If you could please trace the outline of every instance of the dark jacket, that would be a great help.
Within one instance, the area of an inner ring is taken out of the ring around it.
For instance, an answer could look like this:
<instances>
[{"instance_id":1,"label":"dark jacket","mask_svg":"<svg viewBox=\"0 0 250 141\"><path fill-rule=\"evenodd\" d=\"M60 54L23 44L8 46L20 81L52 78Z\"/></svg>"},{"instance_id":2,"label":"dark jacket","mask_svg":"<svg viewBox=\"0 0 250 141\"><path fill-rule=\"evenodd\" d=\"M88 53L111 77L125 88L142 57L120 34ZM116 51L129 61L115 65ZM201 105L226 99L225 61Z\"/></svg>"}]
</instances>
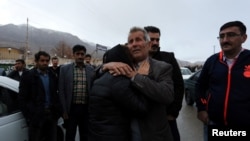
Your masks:
<instances>
[{"instance_id":1,"label":"dark jacket","mask_svg":"<svg viewBox=\"0 0 250 141\"><path fill-rule=\"evenodd\" d=\"M9 77L15 80L20 81L21 77L19 74L19 72L15 70L12 71L6 76ZM23 72L28 71L28 69L24 68L22 73L25 73Z\"/></svg>"},{"instance_id":2,"label":"dark jacket","mask_svg":"<svg viewBox=\"0 0 250 141\"><path fill-rule=\"evenodd\" d=\"M90 132L89 141L131 141L131 118L139 118L144 117L147 112L147 101L145 97L131 85L131 79L124 76L113 76L108 72L106 72L95 80L92 88L90 93L89 114L89 126ZM107 52L105 53L105 57L104 62L120 61L126 63L132 67L132 61L128 53L128 48L121 45L117 45Z\"/></svg>"},{"instance_id":3,"label":"dark jacket","mask_svg":"<svg viewBox=\"0 0 250 141\"><path fill-rule=\"evenodd\" d=\"M179 65L174 55L175 54L171 52L167 52L159 51L151 57L157 60L163 61L172 65L173 69L173 73L172 77L174 84L174 100L167 108L167 115L171 115L177 118L179 114L180 109L181 110L184 93L184 83L180 69Z\"/></svg>"},{"instance_id":4,"label":"dark jacket","mask_svg":"<svg viewBox=\"0 0 250 141\"><path fill-rule=\"evenodd\" d=\"M250 79L250 51L246 49L241 52L233 65L230 69L224 61L222 52L215 54L208 58L205 63L201 72L200 76L196 85L196 92L197 100L196 100L198 111L202 111L207 110L210 119L217 124L224 125L244 125L248 127L250 126Z\"/></svg>"},{"instance_id":5,"label":"dark jacket","mask_svg":"<svg viewBox=\"0 0 250 141\"><path fill-rule=\"evenodd\" d=\"M28 123L33 125L34 126L40 126L40 121L42 121L44 117L45 107L45 89L44 89L42 81L36 68L33 68L32 70L24 72L20 81L19 90L19 100L20 108L22 112ZM49 79L51 104L50 108L52 113L54 113L55 118L59 118L59 117L61 113L61 109L59 101L58 89L57 80L55 76L52 72L48 71Z\"/></svg>"},{"instance_id":6,"label":"dark jacket","mask_svg":"<svg viewBox=\"0 0 250 141\"><path fill-rule=\"evenodd\" d=\"M62 65L60 68L59 85L59 91L60 101L62 105L63 112L65 112L69 113L71 108L73 92L74 84L74 71L75 63L69 63L71 64ZM89 93L92 83L93 79L95 73L93 68L87 65L85 67L86 78L87 90L87 94Z\"/></svg>"},{"instance_id":7,"label":"dark jacket","mask_svg":"<svg viewBox=\"0 0 250 141\"><path fill-rule=\"evenodd\" d=\"M95 81L90 94L89 113L89 123L90 134L89 141L131 141L131 132L130 127L131 117L143 117L147 111L146 100L140 93L133 89L131 85L130 79L124 76L120 76L114 77L107 71L105 74Z\"/></svg>"}]
</instances>

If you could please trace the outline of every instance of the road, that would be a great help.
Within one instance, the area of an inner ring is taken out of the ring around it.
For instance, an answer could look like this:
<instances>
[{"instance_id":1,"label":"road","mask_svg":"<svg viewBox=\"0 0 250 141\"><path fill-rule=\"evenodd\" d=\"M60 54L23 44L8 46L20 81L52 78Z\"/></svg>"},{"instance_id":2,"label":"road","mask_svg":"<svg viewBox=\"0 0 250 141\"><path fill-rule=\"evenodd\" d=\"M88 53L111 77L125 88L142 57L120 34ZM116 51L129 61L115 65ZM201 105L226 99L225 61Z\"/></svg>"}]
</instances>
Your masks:
<instances>
[{"instance_id":1,"label":"road","mask_svg":"<svg viewBox=\"0 0 250 141\"><path fill-rule=\"evenodd\" d=\"M203 125L197 118L197 110L195 106L189 106L185 103L185 99L183 102L183 106L180 112L180 114L178 118L177 119L177 123L180 133L181 137L181 141L203 141Z\"/></svg>"},{"instance_id":2,"label":"road","mask_svg":"<svg viewBox=\"0 0 250 141\"><path fill-rule=\"evenodd\" d=\"M177 117L177 122L180 133L181 139L181 141L203 141L203 126L201 122L197 119L197 111L195 106L189 106L185 103L185 99L183 102L183 106L180 112L180 114L178 118ZM76 141L79 141L79 134L77 133L76 137Z\"/></svg>"}]
</instances>

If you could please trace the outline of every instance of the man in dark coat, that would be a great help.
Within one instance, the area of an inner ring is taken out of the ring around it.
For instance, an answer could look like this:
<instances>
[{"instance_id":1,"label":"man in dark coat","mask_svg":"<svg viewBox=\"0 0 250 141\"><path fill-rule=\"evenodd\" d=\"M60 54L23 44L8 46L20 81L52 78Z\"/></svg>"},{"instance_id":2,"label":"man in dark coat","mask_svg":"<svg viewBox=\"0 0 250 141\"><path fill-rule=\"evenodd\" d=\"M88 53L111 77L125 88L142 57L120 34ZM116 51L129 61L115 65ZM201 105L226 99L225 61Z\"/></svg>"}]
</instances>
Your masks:
<instances>
[{"instance_id":1,"label":"man in dark coat","mask_svg":"<svg viewBox=\"0 0 250 141\"><path fill-rule=\"evenodd\" d=\"M184 95L184 83L180 69L179 65L178 64L173 52L166 52L160 51L160 34L161 36L160 30L159 28L152 26L148 26L143 28L148 32L151 42L151 48L150 52L149 52L152 57L153 58L157 60L163 61L172 65L173 69L173 73L172 77L174 84L174 101L170 104L172 105L167 106L167 118L169 122L174 139L174 141L180 141L180 136L176 120L178 116L182 106L183 97Z\"/></svg>"},{"instance_id":2,"label":"man in dark coat","mask_svg":"<svg viewBox=\"0 0 250 141\"><path fill-rule=\"evenodd\" d=\"M86 47L82 45L75 45L72 49L73 52L74 62L60 67L59 85L59 89L60 101L62 105L63 111L63 117L65 122L66 132L66 141L75 141L76 131L78 127L80 141L86 141L88 136L88 98L92 81L92 77L94 76L94 68L89 65L84 65L84 59L86 52Z\"/></svg>"},{"instance_id":3,"label":"man in dark coat","mask_svg":"<svg viewBox=\"0 0 250 141\"><path fill-rule=\"evenodd\" d=\"M48 66L50 59L50 55L43 51L39 51L35 56L36 67L35 67L29 71L24 72L22 76L20 81L19 92L19 100L20 108L26 120L29 127L29 141L44 141L42 140L51 141L56 141L57 131L57 122L60 116L61 111L57 86L57 81L56 77L53 73L49 71Z\"/></svg>"},{"instance_id":4,"label":"man in dark coat","mask_svg":"<svg viewBox=\"0 0 250 141\"><path fill-rule=\"evenodd\" d=\"M15 67L13 71L10 72L7 76L18 81L20 81L22 74L26 71L28 71L27 67L26 69L26 64L24 60L22 59L17 59L14 67Z\"/></svg>"}]
</instances>

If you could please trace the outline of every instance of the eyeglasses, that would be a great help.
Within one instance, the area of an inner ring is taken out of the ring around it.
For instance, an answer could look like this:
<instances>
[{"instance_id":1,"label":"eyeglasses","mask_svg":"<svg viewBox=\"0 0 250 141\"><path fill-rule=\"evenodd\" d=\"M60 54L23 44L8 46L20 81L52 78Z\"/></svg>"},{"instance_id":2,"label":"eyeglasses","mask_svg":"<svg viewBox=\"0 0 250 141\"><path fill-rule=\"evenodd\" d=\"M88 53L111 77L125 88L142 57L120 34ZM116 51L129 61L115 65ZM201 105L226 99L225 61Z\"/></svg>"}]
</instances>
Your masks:
<instances>
[{"instance_id":1,"label":"eyeglasses","mask_svg":"<svg viewBox=\"0 0 250 141\"><path fill-rule=\"evenodd\" d=\"M150 38L151 41L155 41L154 40L158 42L159 42L160 39L158 38Z\"/></svg>"},{"instance_id":2,"label":"eyeglasses","mask_svg":"<svg viewBox=\"0 0 250 141\"><path fill-rule=\"evenodd\" d=\"M237 37L235 36L240 36L243 34L239 34L232 32L227 32L229 33L225 33L218 35L220 36L216 38L220 40L221 40L225 38L225 37L230 38Z\"/></svg>"}]
</instances>

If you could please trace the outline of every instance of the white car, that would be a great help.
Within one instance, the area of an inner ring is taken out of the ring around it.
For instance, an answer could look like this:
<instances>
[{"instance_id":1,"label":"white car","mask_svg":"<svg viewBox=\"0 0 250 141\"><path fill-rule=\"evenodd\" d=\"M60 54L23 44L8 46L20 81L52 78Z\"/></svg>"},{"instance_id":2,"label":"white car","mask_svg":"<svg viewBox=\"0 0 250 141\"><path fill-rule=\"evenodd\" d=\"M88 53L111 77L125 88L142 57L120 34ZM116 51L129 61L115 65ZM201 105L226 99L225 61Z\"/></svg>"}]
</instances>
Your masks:
<instances>
[{"instance_id":1,"label":"white car","mask_svg":"<svg viewBox=\"0 0 250 141\"><path fill-rule=\"evenodd\" d=\"M184 80L188 79L192 74L191 70L190 69L185 67L181 67L181 69L180 67L183 79Z\"/></svg>"},{"instance_id":2,"label":"white car","mask_svg":"<svg viewBox=\"0 0 250 141\"><path fill-rule=\"evenodd\" d=\"M21 112L18 108L18 106L16 100L19 89L18 90L19 84L19 82L10 78L4 76L0 76L0 140L3 141L28 141L28 128L25 120ZM64 121L60 118L58 122L58 141L63 141L64 139L64 129L62 126L63 122Z\"/></svg>"}]
</instances>

